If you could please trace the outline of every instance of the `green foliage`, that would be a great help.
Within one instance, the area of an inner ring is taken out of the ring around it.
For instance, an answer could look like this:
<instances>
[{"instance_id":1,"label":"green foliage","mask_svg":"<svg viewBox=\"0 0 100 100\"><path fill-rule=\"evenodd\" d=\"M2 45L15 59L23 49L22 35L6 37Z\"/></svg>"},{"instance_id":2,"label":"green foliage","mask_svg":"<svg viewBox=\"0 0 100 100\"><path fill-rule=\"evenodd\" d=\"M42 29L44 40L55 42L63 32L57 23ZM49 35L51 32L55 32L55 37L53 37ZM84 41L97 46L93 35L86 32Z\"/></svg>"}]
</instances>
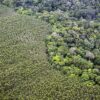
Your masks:
<instances>
[{"instance_id":1,"label":"green foliage","mask_svg":"<svg viewBox=\"0 0 100 100\"><path fill-rule=\"evenodd\" d=\"M62 75L59 71L55 71L57 70L50 68L52 67L48 62L46 52L45 54L46 49L44 41L47 34L49 34L50 30L50 26L48 26L48 24L32 18L32 17L17 15L19 16L16 16L0 17L0 99L3 100L9 100L13 99L22 100L26 99L33 100L49 100L47 99L56 100L54 99L63 100L73 100L73 97L75 100L80 99L89 99L93 96L95 100L99 100L99 97L100 89L98 86L94 86L94 88L90 87L85 86L87 85L82 85L78 79L77 78L77 74L79 74L80 70L75 67L75 71L76 75L75 76L74 71L72 68L69 77ZM56 55L56 59L61 57L62 56L58 57ZM50 36L48 40L52 40Z\"/></svg>"},{"instance_id":2,"label":"green foliage","mask_svg":"<svg viewBox=\"0 0 100 100\"><path fill-rule=\"evenodd\" d=\"M6 5L7 6L8 6L12 7L14 4L16 0L2 0L2 3Z\"/></svg>"},{"instance_id":3,"label":"green foliage","mask_svg":"<svg viewBox=\"0 0 100 100\"><path fill-rule=\"evenodd\" d=\"M99 31L98 26L99 28L99 23L96 21L85 22L87 21L85 20L81 20L77 21L68 19L69 18L64 18L64 15L61 13L45 12L46 13L41 13L38 18L42 19L43 21L45 18L45 14L47 19L49 20L44 20L48 22L52 25L52 29L53 33L47 37L47 39L46 43L50 45L47 45L48 51L49 56L50 54L50 60L52 61L52 65L54 62L55 66L59 66L58 70L59 69L65 74L74 76L75 75L79 77L80 79L81 77L84 83L84 81L88 81L91 83L92 80L95 84L96 83L95 79L98 75L99 77L99 68L95 69L95 66L100 66L99 61L99 51L100 47L99 44ZM94 70L90 72L87 71L84 75L84 70ZM64 20L59 20L59 17L62 17L63 19ZM52 20L53 22L50 21ZM77 72L78 71L80 72ZM75 73L76 72L78 73ZM79 73L81 74L78 74ZM88 82L87 83L88 85Z\"/></svg>"},{"instance_id":4,"label":"green foliage","mask_svg":"<svg viewBox=\"0 0 100 100\"><path fill-rule=\"evenodd\" d=\"M82 81L88 81L89 79L89 75L87 73L83 73L81 77Z\"/></svg>"},{"instance_id":5,"label":"green foliage","mask_svg":"<svg viewBox=\"0 0 100 100\"><path fill-rule=\"evenodd\" d=\"M76 76L80 75L82 71L80 71L82 70L78 68L73 66L64 66L62 70L64 74L71 75L76 75Z\"/></svg>"},{"instance_id":6,"label":"green foliage","mask_svg":"<svg viewBox=\"0 0 100 100\"><path fill-rule=\"evenodd\" d=\"M97 55L94 61L94 63L100 65L100 55Z\"/></svg>"},{"instance_id":7,"label":"green foliage","mask_svg":"<svg viewBox=\"0 0 100 100\"><path fill-rule=\"evenodd\" d=\"M98 76L96 77L96 81L100 86L100 76Z\"/></svg>"},{"instance_id":8,"label":"green foliage","mask_svg":"<svg viewBox=\"0 0 100 100\"><path fill-rule=\"evenodd\" d=\"M99 13L100 9L99 7L100 1L98 0L91 0L93 1L88 0L84 1L85 0L70 0L72 1L68 0L1 0L1 2L9 6L13 6L14 8L18 7L23 6L26 8L32 8L34 12L43 12L44 10L49 11L57 11L55 10L63 11L67 11L67 14L66 12L65 17L67 17L69 15L75 19L75 17L78 18L80 18L93 19L98 18L99 20ZM62 16L61 18L60 16L59 20L63 20ZM54 23L54 21L52 18L51 22Z\"/></svg>"},{"instance_id":9,"label":"green foliage","mask_svg":"<svg viewBox=\"0 0 100 100\"><path fill-rule=\"evenodd\" d=\"M95 83L92 81L85 81L87 82L83 82L83 84L89 87L93 87Z\"/></svg>"},{"instance_id":10,"label":"green foliage","mask_svg":"<svg viewBox=\"0 0 100 100\"><path fill-rule=\"evenodd\" d=\"M61 61L61 57L58 55L55 56L51 59L56 62L60 62Z\"/></svg>"},{"instance_id":11,"label":"green foliage","mask_svg":"<svg viewBox=\"0 0 100 100\"><path fill-rule=\"evenodd\" d=\"M80 57L82 56L77 55L79 56L73 56L72 60L73 58L73 64L80 67L81 69L85 69L92 68L93 67L93 63L91 63L91 62L86 60L82 58Z\"/></svg>"},{"instance_id":12,"label":"green foliage","mask_svg":"<svg viewBox=\"0 0 100 100\"><path fill-rule=\"evenodd\" d=\"M26 15L32 15L33 13L31 9L25 9L22 7L17 10L17 11L19 14Z\"/></svg>"},{"instance_id":13,"label":"green foliage","mask_svg":"<svg viewBox=\"0 0 100 100\"><path fill-rule=\"evenodd\" d=\"M90 99L96 100L100 100L100 71L99 56L100 46L99 41L100 37L99 33L100 29L100 25L98 21L88 21L83 19L79 20L72 18L74 15L73 9L78 12L77 17L81 18L84 14L84 18L91 17L90 15L93 10L89 9L84 10L80 10L79 12L72 7L65 6L61 3L64 1L60 0L61 4L60 6L54 6L57 0L48 0L44 2L47 7L45 8L41 4L43 4L42 0L4 0L4 4L8 6L13 6L11 5L18 6L22 6L17 11L18 13L23 15L5 17L0 19L0 99L5 100L10 100L15 99L22 100L26 99L33 100L72 100L92 100ZM45 9L51 12L44 11L41 13L36 13L35 17L49 22L52 26L52 34L48 36L46 34L51 33L50 26L42 21L37 20L32 18L24 15L33 15L33 10L35 11L40 10L40 12ZM44 41L46 36L47 36L46 43L50 63L58 70L52 69L52 66L49 64L46 53L46 49ZM80 1L72 0L71 1L76 8L76 3L78 6L78 10L80 7L79 5ZM53 12L50 10L58 8L64 10L69 10L69 12L63 12L59 10ZM90 2L86 2L85 7L87 3L91 6ZM58 71L59 70L64 73L64 75ZM31 5L35 3L35 7ZM72 17L69 18L69 15L72 15ZM37 7L38 3L40 8ZM95 5L92 3L92 7ZM29 7L30 4L32 8ZM71 8L71 13L70 11ZM51 7L52 4L52 8Z\"/></svg>"}]
</instances>

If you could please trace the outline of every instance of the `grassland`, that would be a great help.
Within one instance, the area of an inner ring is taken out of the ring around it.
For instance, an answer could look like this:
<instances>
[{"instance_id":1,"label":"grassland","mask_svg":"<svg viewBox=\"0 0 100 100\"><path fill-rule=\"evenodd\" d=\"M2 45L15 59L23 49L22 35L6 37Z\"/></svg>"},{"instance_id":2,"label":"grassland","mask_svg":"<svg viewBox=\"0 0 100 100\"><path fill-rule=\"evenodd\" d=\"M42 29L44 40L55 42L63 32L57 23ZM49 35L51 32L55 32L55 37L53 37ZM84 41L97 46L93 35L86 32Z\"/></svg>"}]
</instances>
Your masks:
<instances>
[{"instance_id":1,"label":"grassland","mask_svg":"<svg viewBox=\"0 0 100 100\"><path fill-rule=\"evenodd\" d=\"M16 14L15 12L14 14L14 10L5 6L0 4L0 17L5 17L3 16L11 15L9 16Z\"/></svg>"},{"instance_id":2,"label":"grassland","mask_svg":"<svg viewBox=\"0 0 100 100\"><path fill-rule=\"evenodd\" d=\"M51 28L50 27L47 23L43 22L28 16L23 16L19 15L7 16L9 15L1 17L0 18L0 100L83 100L81 99L88 100L99 100L100 98L100 90L98 86L90 87L82 86L77 79L69 79L58 71L54 70L50 64L49 65L48 58L46 52L45 39L46 35L50 33Z\"/></svg>"}]
</instances>

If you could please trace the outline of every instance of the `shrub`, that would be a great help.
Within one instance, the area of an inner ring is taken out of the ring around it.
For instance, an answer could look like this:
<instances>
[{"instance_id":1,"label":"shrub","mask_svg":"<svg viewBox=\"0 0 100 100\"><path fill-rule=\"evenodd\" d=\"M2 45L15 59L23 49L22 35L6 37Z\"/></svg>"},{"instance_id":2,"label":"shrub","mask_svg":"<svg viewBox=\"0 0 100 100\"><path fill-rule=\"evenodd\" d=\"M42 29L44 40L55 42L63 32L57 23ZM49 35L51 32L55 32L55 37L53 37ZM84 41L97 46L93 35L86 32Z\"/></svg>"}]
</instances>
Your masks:
<instances>
[{"instance_id":1,"label":"shrub","mask_svg":"<svg viewBox=\"0 0 100 100\"><path fill-rule=\"evenodd\" d=\"M52 62L53 60L56 64L57 63L61 62L62 57L60 55L56 55L52 57Z\"/></svg>"},{"instance_id":2,"label":"shrub","mask_svg":"<svg viewBox=\"0 0 100 100\"><path fill-rule=\"evenodd\" d=\"M86 81L82 83L84 84L83 85L90 87L92 87L96 84L92 81Z\"/></svg>"},{"instance_id":3,"label":"shrub","mask_svg":"<svg viewBox=\"0 0 100 100\"><path fill-rule=\"evenodd\" d=\"M100 76L97 76L95 79L98 84L100 85Z\"/></svg>"},{"instance_id":4,"label":"shrub","mask_svg":"<svg viewBox=\"0 0 100 100\"><path fill-rule=\"evenodd\" d=\"M84 81L88 81L89 80L89 76L88 73L84 72L86 73L82 73L81 80Z\"/></svg>"},{"instance_id":5,"label":"shrub","mask_svg":"<svg viewBox=\"0 0 100 100\"><path fill-rule=\"evenodd\" d=\"M94 62L96 65L100 65L100 55L99 55L95 58Z\"/></svg>"},{"instance_id":6,"label":"shrub","mask_svg":"<svg viewBox=\"0 0 100 100\"><path fill-rule=\"evenodd\" d=\"M48 39L47 44L51 44L53 47L56 47L56 49L51 49L49 53L50 54L54 57L53 59L55 59L55 58L54 55L59 54L60 56L58 61L57 62L53 60L52 61L52 63L54 63L58 65L60 70L61 69L64 74L66 73L67 75L74 74L79 77L83 77L84 80L85 75L81 75L84 71L85 69L87 73L87 75L86 73L88 80L92 81L91 80L95 82L95 77L100 74L97 72L94 73L93 68L94 70L94 66L98 66L99 64L99 57L98 57L99 51L98 47L99 47L96 41L97 39L97 35L99 39L97 29L97 31L94 32L94 31L96 28L94 26L96 22L94 20L93 25L91 22L81 21L83 20L78 21L74 21L66 19L59 21L60 20L56 19L60 17L52 13L48 13L51 19L50 20L54 19L53 20L53 22L56 22L52 24L53 30L54 32L52 33L50 38ZM48 45L48 51L51 47ZM69 67L64 67L64 66L68 66ZM54 44L52 44L53 41ZM68 68L71 67L71 69ZM98 68L97 68L98 70L100 69ZM94 33L96 32L96 34ZM98 52L96 52L97 50ZM93 71L90 71L91 70Z\"/></svg>"},{"instance_id":7,"label":"shrub","mask_svg":"<svg viewBox=\"0 0 100 100\"><path fill-rule=\"evenodd\" d=\"M20 14L25 15L32 15L33 13L34 12L30 9L25 9L22 7L20 8L16 11Z\"/></svg>"}]
</instances>

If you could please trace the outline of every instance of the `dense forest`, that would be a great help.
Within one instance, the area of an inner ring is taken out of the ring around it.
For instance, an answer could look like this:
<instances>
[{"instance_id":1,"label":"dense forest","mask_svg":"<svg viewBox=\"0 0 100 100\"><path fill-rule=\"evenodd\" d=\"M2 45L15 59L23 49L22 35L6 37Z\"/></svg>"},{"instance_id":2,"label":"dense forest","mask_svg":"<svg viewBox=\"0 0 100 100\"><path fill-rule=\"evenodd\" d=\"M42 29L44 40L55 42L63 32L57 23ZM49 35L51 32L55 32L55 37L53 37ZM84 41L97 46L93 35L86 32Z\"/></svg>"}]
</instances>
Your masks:
<instances>
[{"instance_id":1,"label":"dense forest","mask_svg":"<svg viewBox=\"0 0 100 100\"><path fill-rule=\"evenodd\" d=\"M0 75L0 98L3 100L100 100L100 0L0 0Z\"/></svg>"},{"instance_id":2,"label":"dense forest","mask_svg":"<svg viewBox=\"0 0 100 100\"><path fill-rule=\"evenodd\" d=\"M57 10L66 11L70 13L70 15L76 18L80 18L93 19L100 17L100 0L1 0L2 3L8 5L6 6L11 6L16 8L20 7L29 8L33 11L36 12L41 12L45 10L48 11L53 11Z\"/></svg>"}]
</instances>

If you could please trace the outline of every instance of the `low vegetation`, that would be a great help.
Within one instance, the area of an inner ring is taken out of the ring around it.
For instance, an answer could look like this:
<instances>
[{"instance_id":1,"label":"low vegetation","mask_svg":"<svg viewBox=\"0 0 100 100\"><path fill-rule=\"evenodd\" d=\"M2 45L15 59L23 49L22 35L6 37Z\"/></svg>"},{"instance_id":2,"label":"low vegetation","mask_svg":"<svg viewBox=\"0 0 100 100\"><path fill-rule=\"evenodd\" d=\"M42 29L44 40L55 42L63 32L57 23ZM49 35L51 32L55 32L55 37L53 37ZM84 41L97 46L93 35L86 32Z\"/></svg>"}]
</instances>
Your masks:
<instances>
[{"instance_id":1,"label":"low vegetation","mask_svg":"<svg viewBox=\"0 0 100 100\"><path fill-rule=\"evenodd\" d=\"M0 2L6 6L1 5L0 14L0 99L3 100L35 100L100 100L100 15L99 0L90 0L92 1L86 0L1 0ZM16 12L16 13L12 10L13 8ZM7 6L12 8L5 7Z\"/></svg>"},{"instance_id":2,"label":"low vegetation","mask_svg":"<svg viewBox=\"0 0 100 100\"><path fill-rule=\"evenodd\" d=\"M9 15L14 15L15 14L14 10L10 8L0 4L0 17L3 17Z\"/></svg>"}]
</instances>

